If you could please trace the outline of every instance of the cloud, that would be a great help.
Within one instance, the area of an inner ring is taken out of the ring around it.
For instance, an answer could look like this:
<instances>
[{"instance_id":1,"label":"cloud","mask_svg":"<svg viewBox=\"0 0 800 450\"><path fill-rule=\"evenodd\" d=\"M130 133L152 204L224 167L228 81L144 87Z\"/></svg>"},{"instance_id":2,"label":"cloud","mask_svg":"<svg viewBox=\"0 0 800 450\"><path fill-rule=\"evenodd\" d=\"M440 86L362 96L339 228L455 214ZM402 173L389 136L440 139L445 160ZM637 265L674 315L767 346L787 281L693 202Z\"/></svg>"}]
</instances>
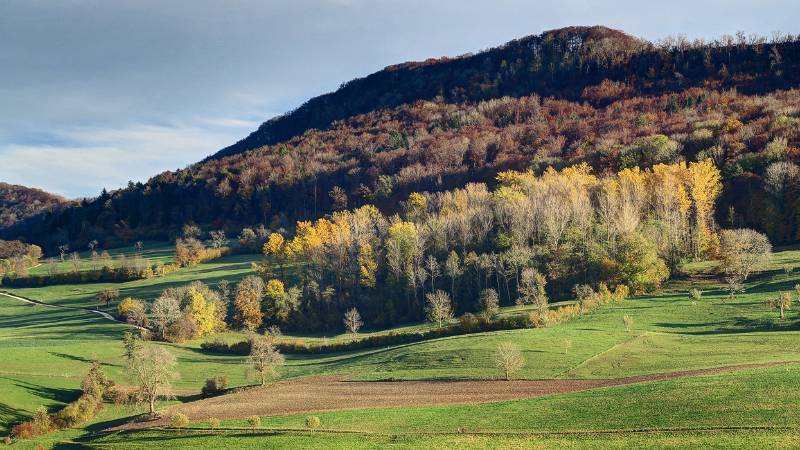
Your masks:
<instances>
[{"instance_id":1,"label":"cloud","mask_svg":"<svg viewBox=\"0 0 800 450\"><path fill-rule=\"evenodd\" d=\"M113 189L124 186L128 181L145 181L155 174L184 167L233 142L253 127L253 121L218 118L201 120L202 125L179 126L135 125L124 128L74 128L52 132L38 144L10 144L0 145L0 179L7 182L37 187L72 198L97 195L102 188Z\"/></svg>"}]
</instances>

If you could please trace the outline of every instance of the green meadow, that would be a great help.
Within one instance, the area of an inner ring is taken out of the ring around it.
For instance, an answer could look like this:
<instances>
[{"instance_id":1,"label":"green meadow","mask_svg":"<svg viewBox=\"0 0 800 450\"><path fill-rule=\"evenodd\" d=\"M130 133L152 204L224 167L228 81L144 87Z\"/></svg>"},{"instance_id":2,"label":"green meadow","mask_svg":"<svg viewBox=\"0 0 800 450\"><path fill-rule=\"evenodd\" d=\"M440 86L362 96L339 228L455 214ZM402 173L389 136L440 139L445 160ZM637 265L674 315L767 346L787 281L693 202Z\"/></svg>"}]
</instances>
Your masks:
<instances>
[{"instance_id":1,"label":"green meadow","mask_svg":"<svg viewBox=\"0 0 800 450\"><path fill-rule=\"evenodd\" d=\"M305 416L266 417L260 430L248 430L242 420L223 423L228 431L151 429L142 431L105 433L105 429L139 413L135 408L108 405L96 419L79 429L63 430L31 441L15 443L12 448L34 448L38 444L56 448L154 448L169 445L180 447L271 448L319 447L334 448L420 447L511 448L679 448L683 447L742 448L757 446L798 447L800 366L791 364L778 366L479 405L349 410L319 413L323 429L315 434L304 431ZM491 358L498 343L511 340L521 347L527 364L516 376L526 379L610 378L743 364L800 361L799 305L783 318L763 305L765 298L793 290L800 281L800 270L784 273L783 265L800 265L800 251L791 249L777 252L771 266L751 278L744 293L731 301L721 285L709 277L710 264L689 266L690 276L669 282L659 293L610 304L573 320L547 328L480 333L346 353L312 356L288 355L282 378L339 373L363 380L490 379L500 376ZM92 360L101 361L107 374L119 384L128 384L120 338L127 325L111 322L89 312L29 305L0 295L0 434L5 434L13 424L28 418L40 404L53 412L79 395L80 381ZM227 374L233 386L248 385L242 357L201 352L200 340L181 344L166 344L178 357L177 395L159 407L195 400L206 377ZM121 295L153 300L164 288L198 280L213 284L225 279L232 282L252 272L249 265L258 255L234 255L158 278L118 284ZM110 284L86 284L12 290L14 294L58 305L94 306L94 294ZM686 294L692 286L704 290L701 300L695 303ZM310 336L302 338L344 340L352 336ZM229 332L219 337L226 340L242 339L241 333ZM634 321L627 331L622 318L627 315ZM516 307L504 309L503 314L522 313ZM419 329L433 325L415 324L404 328Z\"/></svg>"}]
</instances>

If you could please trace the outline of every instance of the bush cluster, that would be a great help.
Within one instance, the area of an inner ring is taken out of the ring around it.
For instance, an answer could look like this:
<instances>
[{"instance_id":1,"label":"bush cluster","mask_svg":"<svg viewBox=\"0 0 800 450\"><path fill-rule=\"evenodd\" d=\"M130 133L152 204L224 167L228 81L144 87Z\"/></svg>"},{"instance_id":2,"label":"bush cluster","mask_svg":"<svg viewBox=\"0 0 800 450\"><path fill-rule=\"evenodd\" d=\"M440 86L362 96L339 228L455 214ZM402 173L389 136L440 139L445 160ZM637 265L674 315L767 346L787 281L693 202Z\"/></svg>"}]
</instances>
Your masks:
<instances>
[{"instance_id":1,"label":"bush cluster","mask_svg":"<svg viewBox=\"0 0 800 450\"><path fill-rule=\"evenodd\" d=\"M48 414L44 407L39 408L31 420L15 425L12 429L12 435L18 439L28 439L45 434L50 431L73 427L92 419L103 406L103 399L113 390L114 384L103 373L99 363L94 362L89 372L83 379L81 396L76 400L68 404L62 409L54 414Z\"/></svg>"},{"instance_id":2,"label":"bush cluster","mask_svg":"<svg viewBox=\"0 0 800 450\"><path fill-rule=\"evenodd\" d=\"M229 378L226 376L215 376L217 377L210 378L206 380L205 384L201 390L202 395L205 397L209 397L213 396L218 395L228 388L229 384Z\"/></svg>"}]
</instances>

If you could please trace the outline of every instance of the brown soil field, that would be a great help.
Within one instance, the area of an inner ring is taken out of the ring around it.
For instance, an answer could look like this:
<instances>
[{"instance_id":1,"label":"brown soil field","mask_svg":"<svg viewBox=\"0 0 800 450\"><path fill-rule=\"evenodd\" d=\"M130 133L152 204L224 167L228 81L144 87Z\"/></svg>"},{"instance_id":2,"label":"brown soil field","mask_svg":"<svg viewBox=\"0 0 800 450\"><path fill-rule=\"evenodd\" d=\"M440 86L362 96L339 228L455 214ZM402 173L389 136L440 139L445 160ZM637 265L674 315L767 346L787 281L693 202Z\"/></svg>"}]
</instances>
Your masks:
<instances>
[{"instance_id":1,"label":"brown soil field","mask_svg":"<svg viewBox=\"0 0 800 450\"><path fill-rule=\"evenodd\" d=\"M168 416L174 412L182 412L195 422L213 417L220 419L237 419L252 416L286 415L337 410L388 407L407 407L433 405L484 403L527 398L599 388L654 381L660 381L692 376L710 375L752 368L767 367L786 363L740 365L609 379L565 379L493 381L395 381L381 382L347 381L345 375L307 377L279 382L268 386L248 388L229 394L192 402L171 408L160 420L127 424L121 428L137 428L168 425Z\"/></svg>"}]
</instances>

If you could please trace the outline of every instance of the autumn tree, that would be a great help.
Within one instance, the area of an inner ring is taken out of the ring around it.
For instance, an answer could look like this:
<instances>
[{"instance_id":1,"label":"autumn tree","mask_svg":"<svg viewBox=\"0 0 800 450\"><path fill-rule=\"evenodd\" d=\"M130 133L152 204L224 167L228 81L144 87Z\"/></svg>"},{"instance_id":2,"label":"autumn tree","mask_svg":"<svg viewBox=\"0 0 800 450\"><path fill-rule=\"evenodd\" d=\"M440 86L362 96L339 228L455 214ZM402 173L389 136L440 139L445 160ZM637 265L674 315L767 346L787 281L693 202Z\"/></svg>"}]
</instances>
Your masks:
<instances>
[{"instance_id":1,"label":"autumn tree","mask_svg":"<svg viewBox=\"0 0 800 450\"><path fill-rule=\"evenodd\" d=\"M263 318L261 302L264 295L264 283L262 279L255 276L249 276L242 279L236 286L234 304L235 311L234 318L239 325L245 329L252 331L261 326Z\"/></svg>"},{"instance_id":2,"label":"autumn tree","mask_svg":"<svg viewBox=\"0 0 800 450\"><path fill-rule=\"evenodd\" d=\"M278 374L285 361L284 357L273 345L269 340L261 337L256 337L251 340L251 350L247 359L248 373L259 381L261 385L265 385L268 380L275 378Z\"/></svg>"},{"instance_id":3,"label":"autumn tree","mask_svg":"<svg viewBox=\"0 0 800 450\"><path fill-rule=\"evenodd\" d=\"M441 329L443 322L453 318L452 304L449 294L441 290L437 290L426 295L426 315L429 321L437 323Z\"/></svg>"},{"instance_id":4,"label":"autumn tree","mask_svg":"<svg viewBox=\"0 0 800 450\"><path fill-rule=\"evenodd\" d=\"M156 400L165 395L165 391L170 388L172 382L178 378L178 374L175 370L176 364L175 356L166 349L160 346L149 345L135 351L132 358L128 362L128 371L138 385L139 389L137 393L139 399L148 404L149 415L154 415Z\"/></svg>"},{"instance_id":5,"label":"autumn tree","mask_svg":"<svg viewBox=\"0 0 800 450\"><path fill-rule=\"evenodd\" d=\"M114 288L108 288L100 291L95 296L97 303L101 304L107 307L111 304L110 303L119 299L120 293L118 289Z\"/></svg>"},{"instance_id":6,"label":"autumn tree","mask_svg":"<svg viewBox=\"0 0 800 450\"><path fill-rule=\"evenodd\" d=\"M768 298L765 302L766 306L771 310L778 310L780 315L781 320L785 318L785 310L791 309L792 302L792 298L790 293L786 292L780 292L776 297Z\"/></svg>"},{"instance_id":7,"label":"autumn tree","mask_svg":"<svg viewBox=\"0 0 800 450\"><path fill-rule=\"evenodd\" d=\"M480 293L479 300L482 310L487 317L492 317L498 313L499 309L499 298L497 293L493 288L483 289Z\"/></svg>"},{"instance_id":8,"label":"autumn tree","mask_svg":"<svg viewBox=\"0 0 800 450\"><path fill-rule=\"evenodd\" d=\"M547 283L545 277L535 269L531 268L527 268L522 271L519 288L519 296L517 300L517 305L535 305L540 313L546 312L548 307L548 297L545 288Z\"/></svg>"},{"instance_id":9,"label":"autumn tree","mask_svg":"<svg viewBox=\"0 0 800 450\"><path fill-rule=\"evenodd\" d=\"M511 375L521 369L525 365L525 360L519 347L519 346L511 342L504 342L499 344L496 348L494 356L495 365L503 372L507 381L511 380Z\"/></svg>"},{"instance_id":10,"label":"autumn tree","mask_svg":"<svg viewBox=\"0 0 800 450\"><path fill-rule=\"evenodd\" d=\"M723 230L721 234L720 247L720 253L723 269L728 273L738 274L744 282L752 272L770 261L772 254L772 247L767 237L759 232L749 229L736 229L734 230Z\"/></svg>"},{"instance_id":11,"label":"autumn tree","mask_svg":"<svg viewBox=\"0 0 800 450\"><path fill-rule=\"evenodd\" d=\"M142 327L146 327L148 323L145 304L140 300L131 297L127 297L120 302L118 306L118 317L122 320L134 325Z\"/></svg>"}]
</instances>

